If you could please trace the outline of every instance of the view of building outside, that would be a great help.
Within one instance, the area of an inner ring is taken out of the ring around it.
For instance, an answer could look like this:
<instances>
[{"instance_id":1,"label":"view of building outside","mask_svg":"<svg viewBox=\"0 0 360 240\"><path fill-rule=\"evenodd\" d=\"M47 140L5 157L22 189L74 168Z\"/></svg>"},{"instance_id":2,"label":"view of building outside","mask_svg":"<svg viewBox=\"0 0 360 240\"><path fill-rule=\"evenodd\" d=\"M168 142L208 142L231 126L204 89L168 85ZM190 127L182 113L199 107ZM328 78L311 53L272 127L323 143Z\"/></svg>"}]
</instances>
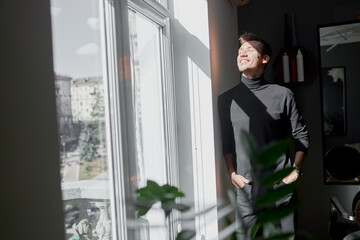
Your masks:
<instances>
[{"instance_id":1,"label":"view of building outside","mask_svg":"<svg viewBox=\"0 0 360 240\"><path fill-rule=\"evenodd\" d=\"M105 124L104 85L102 52L105 44L101 42L101 28L99 18L101 1L97 0L52 0L51 5L55 82L59 140L61 176L66 234L66 239L111 239L112 234L110 186L108 172L108 164Z\"/></svg>"},{"instance_id":2,"label":"view of building outside","mask_svg":"<svg viewBox=\"0 0 360 240\"><path fill-rule=\"evenodd\" d=\"M99 158L106 158L106 146L104 112L103 91L102 78L96 77L72 79L73 78L55 75L57 104L58 128L60 139L60 143L62 166L62 181L65 182L77 180L87 180L94 177L106 179L106 162ZM87 166L85 170L81 168L77 171L72 171L73 165L78 165L79 161L85 161L84 163L80 162L80 166L76 167ZM88 171L91 167L92 171Z\"/></svg>"}]
</instances>

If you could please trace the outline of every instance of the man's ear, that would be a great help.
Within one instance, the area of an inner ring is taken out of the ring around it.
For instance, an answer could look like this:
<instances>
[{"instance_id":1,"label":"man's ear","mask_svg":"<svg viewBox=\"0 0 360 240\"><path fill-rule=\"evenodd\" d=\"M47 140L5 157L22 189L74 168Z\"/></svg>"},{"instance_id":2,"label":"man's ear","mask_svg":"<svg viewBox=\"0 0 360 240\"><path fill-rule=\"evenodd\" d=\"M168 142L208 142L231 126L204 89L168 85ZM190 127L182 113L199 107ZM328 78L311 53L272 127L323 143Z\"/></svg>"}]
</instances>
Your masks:
<instances>
[{"instance_id":1,"label":"man's ear","mask_svg":"<svg viewBox=\"0 0 360 240\"><path fill-rule=\"evenodd\" d=\"M263 58L262 62L263 64L267 64L270 60L270 56L268 55L264 55Z\"/></svg>"}]
</instances>

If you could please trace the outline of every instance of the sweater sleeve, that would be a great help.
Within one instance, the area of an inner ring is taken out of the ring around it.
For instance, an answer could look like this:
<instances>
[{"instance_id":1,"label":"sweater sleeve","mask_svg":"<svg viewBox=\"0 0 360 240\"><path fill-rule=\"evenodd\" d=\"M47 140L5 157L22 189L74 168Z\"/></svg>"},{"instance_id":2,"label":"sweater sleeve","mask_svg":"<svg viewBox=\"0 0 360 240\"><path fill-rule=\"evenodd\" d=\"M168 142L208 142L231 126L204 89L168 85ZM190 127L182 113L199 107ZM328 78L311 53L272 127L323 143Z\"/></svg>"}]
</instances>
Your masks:
<instances>
[{"instance_id":1,"label":"sweater sleeve","mask_svg":"<svg viewBox=\"0 0 360 240\"><path fill-rule=\"evenodd\" d=\"M235 143L233 129L230 115L230 111L231 99L228 95L224 94L218 97L218 111L220 122L221 133L222 143L222 147L223 155L230 154L228 153L235 154Z\"/></svg>"},{"instance_id":2,"label":"sweater sleeve","mask_svg":"<svg viewBox=\"0 0 360 240\"><path fill-rule=\"evenodd\" d=\"M292 132L292 136L294 140L295 146L295 151L302 151L306 153L307 153L309 146L309 136L306 125L296 103L294 95L291 91L288 97L287 103L288 109L288 114L290 121Z\"/></svg>"}]
</instances>

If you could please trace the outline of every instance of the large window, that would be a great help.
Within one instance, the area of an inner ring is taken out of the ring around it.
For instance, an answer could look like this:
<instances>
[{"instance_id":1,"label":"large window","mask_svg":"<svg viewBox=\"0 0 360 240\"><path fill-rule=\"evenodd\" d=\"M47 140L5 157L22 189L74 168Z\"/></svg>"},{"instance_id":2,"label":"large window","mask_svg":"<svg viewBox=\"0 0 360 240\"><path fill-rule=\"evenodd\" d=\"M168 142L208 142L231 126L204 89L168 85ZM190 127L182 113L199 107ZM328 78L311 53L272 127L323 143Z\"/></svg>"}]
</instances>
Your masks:
<instances>
[{"instance_id":1,"label":"large window","mask_svg":"<svg viewBox=\"0 0 360 240\"><path fill-rule=\"evenodd\" d=\"M140 220L143 224L125 224L135 219L134 211L124 211L132 206L125 203L130 199L134 200L134 188L145 186L147 180L152 180L161 185L167 183L178 185L176 130L170 48L170 34L166 0L127 1L119 0L120 6L109 0L52 0L51 5L53 38L54 70L56 89L60 159L66 235L66 239L171 239L173 226L165 220L164 214L156 207ZM116 16L123 17L125 12L128 22L116 21ZM125 48L123 52L118 50L117 45ZM118 74L117 67L125 66ZM129 34L122 36L119 32ZM131 54L129 58L124 52ZM128 72L122 77L123 72Z\"/></svg>"}]
</instances>

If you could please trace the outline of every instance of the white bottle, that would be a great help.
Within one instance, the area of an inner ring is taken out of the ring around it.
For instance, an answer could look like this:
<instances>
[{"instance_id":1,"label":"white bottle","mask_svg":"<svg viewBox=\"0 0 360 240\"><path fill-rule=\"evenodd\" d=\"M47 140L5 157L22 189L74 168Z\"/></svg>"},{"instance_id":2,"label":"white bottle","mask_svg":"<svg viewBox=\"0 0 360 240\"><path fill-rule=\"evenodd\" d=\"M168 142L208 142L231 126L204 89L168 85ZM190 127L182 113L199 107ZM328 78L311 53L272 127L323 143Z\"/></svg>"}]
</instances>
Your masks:
<instances>
[{"instance_id":1,"label":"white bottle","mask_svg":"<svg viewBox=\"0 0 360 240\"><path fill-rule=\"evenodd\" d=\"M285 83L289 83L290 81L290 76L289 61L289 57L286 52L285 52L283 56L282 55L283 67L283 75L284 81Z\"/></svg>"},{"instance_id":2,"label":"white bottle","mask_svg":"<svg viewBox=\"0 0 360 240\"><path fill-rule=\"evenodd\" d=\"M296 58L297 66L297 76L298 82L304 82L304 69L303 60L303 56L299 48Z\"/></svg>"}]
</instances>

